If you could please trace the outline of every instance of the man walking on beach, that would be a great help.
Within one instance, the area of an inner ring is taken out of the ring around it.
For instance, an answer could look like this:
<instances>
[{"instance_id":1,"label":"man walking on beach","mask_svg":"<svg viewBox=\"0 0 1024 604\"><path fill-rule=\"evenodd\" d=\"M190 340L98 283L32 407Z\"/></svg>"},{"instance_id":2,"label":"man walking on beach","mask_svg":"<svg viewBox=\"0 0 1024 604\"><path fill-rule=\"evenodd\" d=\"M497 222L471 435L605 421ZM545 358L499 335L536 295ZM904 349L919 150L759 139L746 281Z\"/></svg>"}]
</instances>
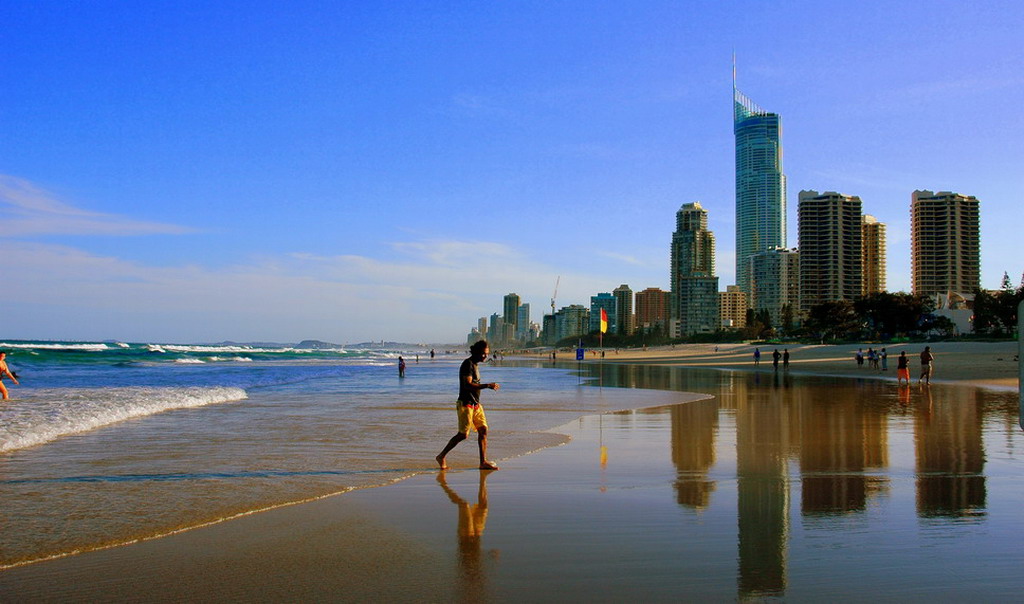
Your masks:
<instances>
[{"instance_id":1,"label":"man walking on beach","mask_svg":"<svg viewBox=\"0 0 1024 604\"><path fill-rule=\"evenodd\" d=\"M487 340L480 340L470 347L471 356L462 363L459 372L459 396L456 403L458 418L458 433L450 439L440 454L435 458L442 470L447 469L446 456L453 448L468 437L471 427L477 430L480 465L479 469L492 470L499 469L496 465L486 460L486 445L487 425L484 411L479 399L479 392L484 389L498 390L501 386L497 383L481 383L478 364L487 359L490 352Z\"/></svg>"},{"instance_id":2,"label":"man walking on beach","mask_svg":"<svg viewBox=\"0 0 1024 604\"><path fill-rule=\"evenodd\" d=\"M934 357L930 350L930 346L926 346L924 350L920 355L921 367L921 374L919 378L919 384L923 380L926 384L930 384L930 377L932 372Z\"/></svg>"}]
</instances>

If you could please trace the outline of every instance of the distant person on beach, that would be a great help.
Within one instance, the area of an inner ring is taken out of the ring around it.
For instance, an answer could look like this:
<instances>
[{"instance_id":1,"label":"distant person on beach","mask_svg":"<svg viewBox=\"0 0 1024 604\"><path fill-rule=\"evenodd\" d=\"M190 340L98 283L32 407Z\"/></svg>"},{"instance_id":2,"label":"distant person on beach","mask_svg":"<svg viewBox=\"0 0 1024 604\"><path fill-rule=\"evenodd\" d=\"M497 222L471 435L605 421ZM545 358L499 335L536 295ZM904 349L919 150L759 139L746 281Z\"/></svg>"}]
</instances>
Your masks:
<instances>
[{"instance_id":1,"label":"distant person on beach","mask_svg":"<svg viewBox=\"0 0 1024 604\"><path fill-rule=\"evenodd\" d=\"M897 371L898 385L905 379L908 385L910 384L909 359L906 355L906 351L902 351L897 361Z\"/></svg>"},{"instance_id":2,"label":"distant person on beach","mask_svg":"<svg viewBox=\"0 0 1024 604\"><path fill-rule=\"evenodd\" d=\"M430 358L433 359L435 358L435 350L433 349L431 349L430 354Z\"/></svg>"},{"instance_id":3,"label":"distant person on beach","mask_svg":"<svg viewBox=\"0 0 1024 604\"><path fill-rule=\"evenodd\" d=\"M776 348L772 354L773 360L773 367L777 372L779 363L781 357L781 353Z\"/></svg>"},{"instance_id":4,"label":"distant person on beach","mask_svg":"<svg viewBox=\"0 0 1024 604\"><path fill-rule=\"evenodd\" d=\"M2 394L2 400L8 400L9 396L7 388L3 383L3 378L6 376L10 378L14 383L20 385L18 381L15 373L10 370L6 362L6 352L0 352L0 394Z\"/></svg>"},{"instance_id":5,"label":"distant person on beach","mask_svg":"<svg viewBox=\"0 0 1024 604\"><path fill-rule=\"evenodd\" d=\"M930 378L932 374L933 368L934 357L930 350L930 346L926 346L920 355L921 367L921 374L919 378L919 383L923 380L926 384L930 384Z\"/></svg>"},{"instance_id":6,"label":"distant person on beach","mask_svg":"<svg viewBox=\"0 0 1024 604\"><path fill-rule=\"evenodd\" d=\"M480 340L470 347L470 357L464 360L459 371L459 395L456 403L458 419L458 433L450 439L440 454L435 458L442 470L447 469L446 456L453 448L468 437L471 427L477 431L480 464L478 468L488 470L497 470L498 466L486 460L486 445L487 425L483 407L480 403L479 394L482 389L498 390L501 386L497 383L481 383L478 365L488 358L490 352L487 340Z\"/></svg>"},{"instance_id":7,"label":"distant person on beach","mask_svg":"<svg viewBox=\"0 0 1024 604\"><path fill-rule=\"evenodd\" d=\"M859 367L863 366L864 360L864 354L862 349L858 349L858 350L855 356L856 363Z\"/></svg>"},{"instance_id":8,"label":"distant person on beach","mask_svg":"<svg viewBox=\"0 0 1024 604\"><path fill-rule=\"evenodd\" d=\"M887 371L888 368L887 363L887 353L886 348L882 348L880 353L881 367L881 371Z\"/></svg>"},{"instance_id":9,"label":"distant person on beach","mask_svg":"<svg viewBox=\"0 0 1024 604\"><path fill-rule=\"evenodd\" d=\"M759 365L760 355L761 357L760 353L759 348L755 348L755 350L753 354L754 363L755 367Z\"/></svg>"},{"instance_id":10,"label":"distant person on beach","mask_svg":"<svg viewBox=\"0 0 1024 604\"><path fill-rule=\"evenodd\" d=\"M403 357L399 356L398 361L399 378L405 378L406 363Z\"/></svg>"},{"instance_id":11,"label":"distant person on beach","mask_svg":"<svg viewBox=\"0 0 1024 604\"><path fill-rule=\"evenodd\" d=\"M790 359L790 353L788 349L784 349L783 356L783 363L784 369L788 368Z\"/></svg>"}]
</instances>

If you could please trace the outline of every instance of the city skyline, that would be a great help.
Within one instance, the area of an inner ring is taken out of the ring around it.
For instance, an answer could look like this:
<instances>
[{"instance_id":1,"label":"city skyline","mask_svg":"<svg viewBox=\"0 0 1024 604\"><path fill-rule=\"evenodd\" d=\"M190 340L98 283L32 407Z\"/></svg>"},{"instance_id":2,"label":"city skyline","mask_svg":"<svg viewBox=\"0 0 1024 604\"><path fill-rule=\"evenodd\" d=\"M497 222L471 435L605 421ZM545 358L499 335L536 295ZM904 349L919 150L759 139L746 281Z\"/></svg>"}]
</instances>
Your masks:
<instances>
[{"instance_id":1,"label":"city skyline","mask_svg":"<svg viewBox=\"0 0 1024 604\"><path fill-rule=\"evenodd\" d=\"M698 200L710 213L708 229L716 233L719 289L735 283L735 214L735 170L730 63L736 55L738 87L784 119L788 215L799 190L835 191L862 199L865 209L887 226L887 290L910 291L910 203L914 190L953 191L980 200L981 287L997 288L1005 270L1016 283L1024 264L1013 245L1024 124L1012 119L1024 85L1024 54L1016 37L1024 12L1016 3L906 2L877 12L831 1L754 11L741 1L696 7L657 1L632 10L611 3L519 4L512 6L328 6L300 1L283 7L226 2L211 7L79 5L45 2L8 5L0 124L0 252L5 261L2 339L213 341L461 341L474 319L492 314L501 295L516 291L534 310L547 308L558 281L558 307L586 303L590 296L628 283L634 291L670 286L665 249L675 209ZM808 32L857 42L807 48ZM786 241L796 242L795 220L788 220Z\"/></svg>"}]
</instances>

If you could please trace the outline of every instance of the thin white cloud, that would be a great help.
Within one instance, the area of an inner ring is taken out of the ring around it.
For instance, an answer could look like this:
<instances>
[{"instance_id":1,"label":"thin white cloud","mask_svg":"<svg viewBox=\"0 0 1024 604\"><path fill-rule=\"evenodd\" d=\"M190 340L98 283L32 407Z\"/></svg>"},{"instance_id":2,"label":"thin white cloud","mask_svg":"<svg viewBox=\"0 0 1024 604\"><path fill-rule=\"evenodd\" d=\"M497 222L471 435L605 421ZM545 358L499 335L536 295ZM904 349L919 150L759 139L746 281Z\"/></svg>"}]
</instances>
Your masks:
<instances>
[{"instance_id":1,"label":"thin white cloud","mask_svg":"<svg viewBox=\"0 0 1024 604\"><path fill-rule=\"evenodd\" d=\"M638 266L646 266L646 263L631 255L613 253L613 252L602 251L597 253L599 255L614 260L628 264Z\"/></svg>"},{"instance_id":2,"label":"thin white cloud","mask_svg":"<svg viewBox=\"0 0 1024 604\"><path fill-rule=\"evenodd\" d=\"M500 243L434 240L392 244L403 256L394 261L355 255L321 256L302 253L257 258L246 263L220 268L193 265L159 266L94 254L67 246L0 239L0 257L5 258L5 303L17 321L18 337L75 339L106 338L149 339L169 341L265 340L292 341L310 337L340 342L385 339L440 342L461 340L478 317L501 311L501 296L514 291L532 305L535 322L548 307L557 274L551 269ZM558 304L587 303L591 294L608 288L603 279L562 273Z\"/></svg>"},{"instance_id":3,"label":"thin white cloud","mask_svg":"<svg viewBox=\"0 0 1024 604\"><path fill-rule=\"evenodd\" d=\"M21 178L8 175L0 175L0 236L15 237L43 235L99 235L116 236L162 234L182 234L192 231L188 228L170 224L135 220L127 217L84 210L72 206L57 199L50 193Z\"/></svg>"}]
</instances>

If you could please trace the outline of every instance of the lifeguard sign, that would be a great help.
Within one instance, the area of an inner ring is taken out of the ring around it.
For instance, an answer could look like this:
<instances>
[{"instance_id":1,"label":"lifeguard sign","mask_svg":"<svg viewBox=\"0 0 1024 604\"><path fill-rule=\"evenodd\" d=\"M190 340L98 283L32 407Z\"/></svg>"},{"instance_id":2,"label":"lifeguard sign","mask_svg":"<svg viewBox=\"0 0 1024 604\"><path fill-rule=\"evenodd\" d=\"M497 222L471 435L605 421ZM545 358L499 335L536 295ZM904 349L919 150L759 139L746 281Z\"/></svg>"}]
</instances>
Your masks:
<instances>
[{"instance_id":1,"label":"lifeguard sign","mask_svg":"<svg viewBox=\"0 0 1024 604\"><path fill-rule=\"evenodd\" d=\"M576 349L576 361L580 361L584 360L584 357L585 353L584 348L581 347Z\"/></svg>"}]
</instances>

